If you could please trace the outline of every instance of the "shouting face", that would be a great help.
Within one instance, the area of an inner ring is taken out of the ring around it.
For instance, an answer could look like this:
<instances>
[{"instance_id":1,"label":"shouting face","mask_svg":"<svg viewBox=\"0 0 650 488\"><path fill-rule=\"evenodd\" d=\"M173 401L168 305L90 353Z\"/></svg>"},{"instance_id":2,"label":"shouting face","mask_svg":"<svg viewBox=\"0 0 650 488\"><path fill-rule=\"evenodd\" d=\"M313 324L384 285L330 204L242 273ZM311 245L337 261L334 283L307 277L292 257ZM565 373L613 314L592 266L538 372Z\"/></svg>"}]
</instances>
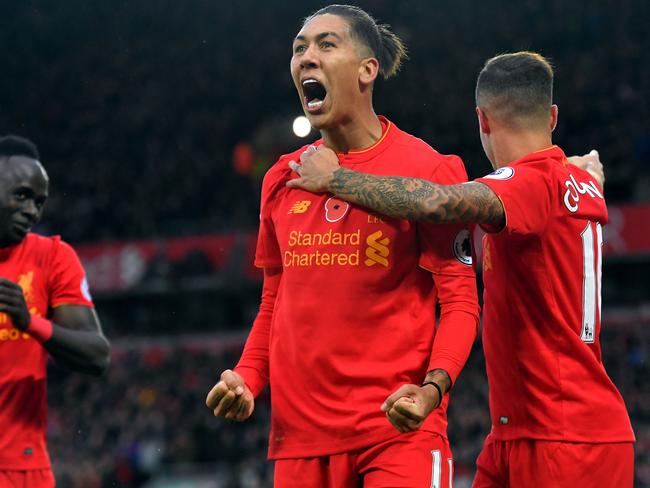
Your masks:
<instances>
[{"instance_id":1,"label":"shouting face","mask_svg":"<svg viewBox=\"0 0 650 488\"><path fill-rule=\"evenodd\" d=\"M331 128L345 123L352 117L361 98L362 86L361 78L364 60L360 57L355 43L351 36L349 24L340 16L329 14L323 14L312 18L304 25L293 42L293 55L291 61L291 74L302 104L303 109L312 126L319 130Z\"/></svg>"}]
</instances>

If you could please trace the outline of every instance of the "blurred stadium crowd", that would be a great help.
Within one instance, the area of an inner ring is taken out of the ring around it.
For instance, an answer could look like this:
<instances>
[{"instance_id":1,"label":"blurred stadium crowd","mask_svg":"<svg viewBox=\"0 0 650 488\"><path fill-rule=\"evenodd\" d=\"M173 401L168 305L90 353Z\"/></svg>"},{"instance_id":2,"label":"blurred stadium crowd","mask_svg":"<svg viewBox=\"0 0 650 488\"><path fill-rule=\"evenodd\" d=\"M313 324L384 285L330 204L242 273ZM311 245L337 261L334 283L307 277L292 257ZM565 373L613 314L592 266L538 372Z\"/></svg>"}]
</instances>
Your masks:
<instances>
[{"instance_id":1,"label":"blurred stadium crowd","mask_svg":"<svg viewBox=\"0 0 650 488\"><path fill-rule=\"evenodd\" d=\"M0 30L4 76L0 77L0 130L32 137L52 178L51 197L40 232L60 234L73 244L136 239L156 239L210 233L255 232L261 176L278 155L304 143L291 133L291 122L300 110L289 74L290 45L302 18L323 4L315 1L290 2L130 1L68 0L64 2L0 1L0 18L9 19ZM260 398L253 420L241 426L215 420L202 403L220 371L236 362L258 300L259 282L244 275L250 256L240 251L217 273L199 256L175 267L163 258L153 260L136 288L126 292L96 294L96 304L116 351L106 378L96 381L52 367L49 387L50 411L49 444L60 488L179 486L150 483L169 466L206 466L212 483L212 488L269 487L273 468L265 459L269 412L267 397ZM370 0L356 3L393 28L410 46L411 58L397 79L377 83L376 108L409 132L418 135L442 152L462 155L471 178L490 172L477 136L473 97L474 80L485 59L497 53L522 49L538 50L554 61L560 120L554 139L570 154L598 148L606 167L608 203L650 202L650 35L647 31L650 4L644 0L620 2L547 0L460 2ZM650 486L649 315L607 321L607 308L650 303L647 280L633 279L629 271L650 269L650 257L605 267L603 352L608 370L625 397L637 434L637 486ZM457 486L462 487L473 474L473 462L489 427L486 381L479 342L451 400L450 434L457 461ZM199 331L207 336L186 343L173 335Z\"/></svg>"},{"instance_id":2,"label":"blurred stadium crowd","mask_svg":"<svg viewBox=\"0 0 650 488\"><path fill-rule=\"evenodd\" d=\"M4 76L0 81L0 128L26 134L37 140L53 182L46 225L72 242L167 235L256 226L258 179L275 156L301 143L290 134L292 118L301 112L288 70L292 42L302 18L323 2L272 2L264 6L252 0L231 3L194 0L188 2L158 1L110 2L71 0L61 3L0 1L1 16L12 21L3 27L0 38L22 55L4 57ZM483 175L490 169L478 141L472 94L476 77L486 58L507 50L536 49L551 59L556 67L556 101L561 109L556 139L569 153L583 153L598 147L607 165L608 201L650 199L650 127L647 98L650 87L650 38L646 31L650 7L642 0L621 2L595 1L529 0L513 5L505 0L474 2L374 1L360 2L381 21L390 23L411 49L411 58L397 78L377 85L376 108L406 130L423 138L440 151L463 155L471 177ZM233 151L238 142L247 150Z\"/></svg>"},{"instance_id":3,"label":"blurred stadium crowd","mask_svg":"<svg viewBox=\"0 0 650 488\"><path fill-rule=\"evenodd\" d=\"M211 465L209 473L213 488L271 488L272 465L265 460L269 424L268 391L258 398L254 416L245 424L228 423L215 419L202 406L206 393L213 385L216 372L231 366L238 357L241 343L229 336L193 338L187 344L130 346L115 357L105 381L101 382L57 370L50 377L50 403L52 407L49 436L57 477L61 486L79 488L125 487L132 488L143 486L166 466L180 468L186 463ZM650 371L648 364L650 332L648 319L643 328L620 324L609 328L605 334L605 362L626 400L637 434L636 487L650 486L650 396L642 390ZM449 433L455 458L455 483L457 488L469 487L476 457L489 430L486 381L481 346L479 341L452 394Z\"/></svg>"}]
</instances>

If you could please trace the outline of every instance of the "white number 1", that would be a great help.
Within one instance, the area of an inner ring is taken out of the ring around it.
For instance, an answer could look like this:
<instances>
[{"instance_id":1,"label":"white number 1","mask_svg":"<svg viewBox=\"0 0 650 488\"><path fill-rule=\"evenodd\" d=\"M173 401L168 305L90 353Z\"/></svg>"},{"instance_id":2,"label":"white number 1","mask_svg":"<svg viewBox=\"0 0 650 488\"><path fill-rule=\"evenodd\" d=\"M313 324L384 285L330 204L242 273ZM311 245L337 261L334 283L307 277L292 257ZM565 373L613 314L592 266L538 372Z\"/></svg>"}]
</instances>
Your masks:
<instances>
[{"instance_id":1,"label":"white number 1","mask_svg":"<svg viewBox=\"0 0 650 488\"><path fill-rule=\"evenodd\" d=\"M600 320L601 306L602 230L600 223L595 223L595 236L593 222L589 222L581 234L583 249L583 292L582 323L581 340L587 343L594 343L596 334L596 319ZM596 246L593 245L595 240Z\"/></svg>"},{"instance_id":2,"label":"white number 1","mask_svg":"<svg viewBox=\"0 0 650 488\"><path fill-rule=\"evenodd\" d=\"M442 488L442 458L440 450L431 451L432 457L432 477L431 488ZM448 484L449 488L453 488L453 459L448 458L449 477Z\"/></svg>"}]
</instances>

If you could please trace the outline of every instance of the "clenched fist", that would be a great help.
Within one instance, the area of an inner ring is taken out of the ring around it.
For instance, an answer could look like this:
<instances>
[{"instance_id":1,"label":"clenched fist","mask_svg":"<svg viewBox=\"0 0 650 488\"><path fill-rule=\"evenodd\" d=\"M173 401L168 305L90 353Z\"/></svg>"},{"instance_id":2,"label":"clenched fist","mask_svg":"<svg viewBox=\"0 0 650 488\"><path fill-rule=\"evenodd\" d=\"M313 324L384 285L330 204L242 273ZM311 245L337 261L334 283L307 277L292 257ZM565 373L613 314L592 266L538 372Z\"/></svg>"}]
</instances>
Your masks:
<instances>
[{"instance_id":1,"label":"clenched fist","mask_svg":"<svg viewBox=\"0 0 650 488\"><path fill-rule=\"evenodd\" d=\"M438 392L434 387L428 386L421 387L413 384L407 384L402 386L395 392L389 396L381 407L381 410L386 413L388 419L397 430L402 433L414 431L418 430L432 410L434 410L441 402Z\"/></svg>"},{"instance_id":2,"label":"clenched fist","mask_svg":"<svg viewBox=\"0 0 650 488\"><path fill-rule=\"evenodd\" d=\"M208 394L206 400L206 406L212 410L215 416L231 420L243 421L249 418L253 412L254 408L254 398L252 393L245 383L242 377L237 373L228 369L221 373L220 381L214 386Z\"/></svg>"}]
</instances>

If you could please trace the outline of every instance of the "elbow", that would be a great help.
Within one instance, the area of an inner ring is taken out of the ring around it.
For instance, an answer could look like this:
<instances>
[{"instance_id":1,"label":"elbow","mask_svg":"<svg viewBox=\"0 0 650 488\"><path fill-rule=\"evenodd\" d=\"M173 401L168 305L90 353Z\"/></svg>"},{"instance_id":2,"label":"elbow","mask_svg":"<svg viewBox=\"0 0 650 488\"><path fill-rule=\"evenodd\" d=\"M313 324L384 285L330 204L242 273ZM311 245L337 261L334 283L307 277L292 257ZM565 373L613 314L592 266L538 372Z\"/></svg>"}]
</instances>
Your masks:
<instances>
[{"instance_id":1,"label":"elbow","mask_svg":"<svg viewBox=\"0 0 650 488\"><path fill-rule=\"evenodd\" d=\"M90 375L99 377L105 374L110 364L110 345L106 339L102 337L103 340L100 347L99 347L84 369L85 373Z\"/></svg>"},{"instance_id":2,"label":"elbow","mask_svg":"<svg viewBox=\"0 0 650 488\"><path fill-rule=\"evenodd\" d=\"M95 361L90 370L88 374L99 377L105 374L109 366L110 362L110 356L99 358L99 359Z\"/></svg>"},{"instance_id":3,"label":"elbow","mask_svg":"<svg viewBox=\"0 0 650 488\"><path fill-rule=\"evenodd\" d=\"M104 374L107 370L110 364L110 344L105 338L101 353L97 356L94 367L96 376L100 376Z\"/></svg>"},{"instance_id":4,"label":"elbow","mask_svg":"<svg viewBox=\"0 0 650 488\"><path fill-rule=\"evenodd\" d=\"M62 354L61 351L50 351L56 362L72 371L93 376L100 376L105 373L110 363L110 346L107 340L101 335L100 340L93 343L92 346L86 348L84 352L79 351L74 354Z\"/></svg>"}]
</instances>

